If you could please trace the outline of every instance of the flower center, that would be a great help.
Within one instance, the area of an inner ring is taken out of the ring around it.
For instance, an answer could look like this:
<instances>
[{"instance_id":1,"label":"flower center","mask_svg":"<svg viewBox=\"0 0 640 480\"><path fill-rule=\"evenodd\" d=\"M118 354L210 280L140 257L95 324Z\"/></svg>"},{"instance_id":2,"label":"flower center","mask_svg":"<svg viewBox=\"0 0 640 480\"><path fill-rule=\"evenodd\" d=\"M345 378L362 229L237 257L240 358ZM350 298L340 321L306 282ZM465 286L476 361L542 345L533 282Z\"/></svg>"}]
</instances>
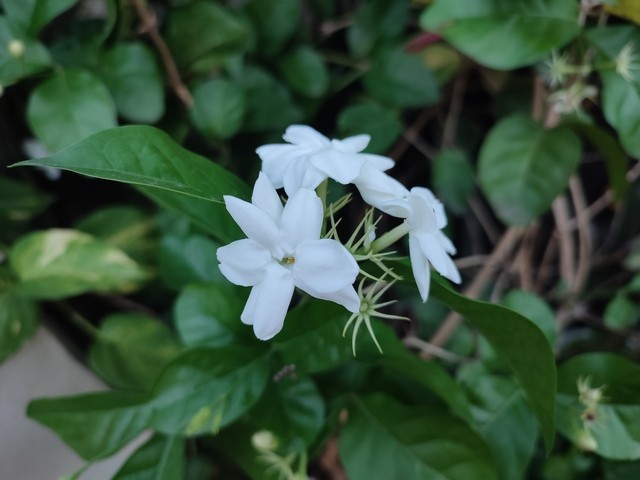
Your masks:
<instances>
[{"instance_id":1,"label":"flower center","mask_svg":"<svg viewBox=\"0 0 640 480\"><path fill-rule=\"evenodd\" d=\"M295 262L295 257L291 256L284 256L280 262L281 265L286 266L290 266L294 264Z\"/></svg>"}]
</instances>

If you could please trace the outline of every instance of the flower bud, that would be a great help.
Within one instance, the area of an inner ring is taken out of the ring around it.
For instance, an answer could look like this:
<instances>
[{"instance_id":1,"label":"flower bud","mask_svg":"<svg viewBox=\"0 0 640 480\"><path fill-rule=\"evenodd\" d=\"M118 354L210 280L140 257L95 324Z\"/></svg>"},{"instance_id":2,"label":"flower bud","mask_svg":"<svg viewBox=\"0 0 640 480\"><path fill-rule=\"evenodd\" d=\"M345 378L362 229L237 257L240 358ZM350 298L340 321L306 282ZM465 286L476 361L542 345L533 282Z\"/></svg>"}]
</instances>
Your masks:
<instances>
[{"instance_id":1,"label":"flower bud","mask_svg":"<svg viewBox=\"0 0 640 480\"><path fill-rule=\"evenodd\" d=\"M9 42L8 46L8 50L11 55L15 58L19 58L23 56L25 52L26 48L24 42L18 39L14 39Z\"/></svg>"},{"instance_id":2,"label":"flower bud","mask_svg":"<svg viewBox=\"0 0 640 480\"><path fill-rule=\"evenodd\" d=\"M251 442L255 449L261 451L274 451L278 448L279 444L278 438L271 432L267 430L262 430L253 434L251 438Z\"/></svg>"}]
</instances>

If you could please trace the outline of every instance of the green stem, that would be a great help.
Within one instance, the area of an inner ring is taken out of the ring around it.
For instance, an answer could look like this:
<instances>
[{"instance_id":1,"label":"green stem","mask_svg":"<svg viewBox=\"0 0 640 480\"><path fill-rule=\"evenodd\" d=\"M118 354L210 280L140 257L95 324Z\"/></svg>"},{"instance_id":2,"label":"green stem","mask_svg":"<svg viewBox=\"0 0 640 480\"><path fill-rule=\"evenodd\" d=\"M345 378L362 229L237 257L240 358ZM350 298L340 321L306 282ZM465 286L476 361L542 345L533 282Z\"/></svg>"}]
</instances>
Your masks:
<instances>
[{"instance_id":1,"label":"green stem","mask_svg":"<svg viewBox=\"0 0 640 480\"><path fill-rule=\"evenodd\" d=\"M371 244L371 252L376 253L381 251L402 238L410 231L410 226L405 220L404 222L383 235Z\"/></svg>"},{"instance_id":2,"label":"green stem","mask_svg":"<svg viewBox=\"0 0 640 480\"><path fill-rule=\"evenodd\" d=\"M327 201L326 201L328 185L328 179L325 179L316 189L316 193L321 200L322 204L323 216L326 209L326 205ZM323 237L326 232L326 219L323 219L322 227L321 231Z\"/></svg>"}]
</instances>

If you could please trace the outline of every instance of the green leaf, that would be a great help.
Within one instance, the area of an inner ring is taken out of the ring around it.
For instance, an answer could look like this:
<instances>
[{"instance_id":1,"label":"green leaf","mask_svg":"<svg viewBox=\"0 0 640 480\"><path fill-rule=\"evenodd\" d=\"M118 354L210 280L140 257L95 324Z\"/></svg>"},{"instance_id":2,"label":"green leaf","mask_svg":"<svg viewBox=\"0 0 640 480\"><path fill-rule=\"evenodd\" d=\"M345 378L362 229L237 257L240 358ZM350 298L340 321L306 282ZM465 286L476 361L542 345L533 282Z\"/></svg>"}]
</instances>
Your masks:
<instances>
[{"instance_id":1,"label":"green leaf","mask_svg":"<svg viewBox=\"0 0 640 480\"><path fill-rule=\"evenodd\" d=\"M67 10L79 1L77 0L2 0L2 5L7 16L19 23L31 37L35 37L37 33L53 19L63 12Z\"/></svg>"},{"instance_id":2,"label":"green leaf","mask_svg":"<svg viewBox=\"0 0 640 480\"><path fill-rule=\"evenodd\" d=\"M44 210L51 202L51 197L31 186L4 176L0 176L0 225L3 226L11 222L23 222L27 221Z\"/></svg>"},{"instance_id":3,"label":"green leaf","mask_svg":"<svg viewBox=\"0 0 640 480\"><path fill-rule=\"evenodd\" d=\"M573 39L579 32L578 17L579 5L572 0L478 0L471 3L465 0L439 0L432 6L427 8L421 19L422 26L427 30L439 32L446 40L476 61L492 68L507 70L529 65L541 60Z\"/></svg>"},{"instance_id":4,"label":"green leaf","mask_svg":"<svg viewBox=\"0 0 640 480\"><path fill-rule=\"evenodd\" d=\"M245 25L232 10L215 3L201 0L195 1L184 7L171 10L168 22L166 37L167 42L179 66L184 67L211 53L216 53L221 55L241 52L245 48L247 37L249 33Z\"/></svg>"},{"instance_id":5,"label":"green leaf","mask_svg":"<svg viewBox=\"0 0 640 480\"><path fill-rule=\"evenodd\" d=\"M129 390L140 391L148 391L165 365L181 351L172 332L158 320L138 314L121 314L110 315L102 321L96 341L90 351L90 361L94 370L113 387Z\"/></svg>"},{"instance_id":6,"label":"green leaf","mask_svg":"<svg viewBox=\"0 0 640 480\"><path fill-rule=\"evenodd\" d=\"M48 67L51 63L51 58L46 48L39 41L26 35L23 28L17 25L13 18L6 18L0 15L0 84L3 88L12 85L21 79L42 71ZM10 42L18 40L23 43L24 48L24 52L20 57L13 56L9 50ZM16 4L22 0L13 0Z\"/></svg>"},{"instance_id":7,"label":"green leaf","mask_svg":"<svg viewBox=\"0 0 640 480\"><path fill-rule=\"evenodd\" d=\"M40 316L37 304L23 296L15 290L10 280L5 278L7 274L4 268L0 270L0 363L4 362L7 358L19 350L24 343L35 333L39 324L39 320Z\"/></svg>"},{"instance_id":8,"label":"green leaf","mask_svg":"<svg viewBox=\"0 0 640 480\"><path fill-rule=\"evenodd\" d=\"M502 304L527 318L537 325L544 334L550 344L554 345L557 335L556 317L550 306L540 297L533 293L521 290L511 290L502 300Z\"/></svg>"},{"instance_id":9,"label":"green leaf","mask_svg":"<svg viewBox=\"0 0 640 480\"><path fill-rule=\"evenodd\" d=\"M329 74L321 56L317 52L317 51L306 45L301 45L283 55L278 62L278 68L283 77L291 86L293 90L305 96L312 98L319 98L327 91L329 84Z\"/></svg>"},{"instance_id":10,"label":"green leaf","mask_svg":"<svg viewBox=\"0 0 640 480\"><path fill-rule=\"evenodd\" d=\"M449 209L456 213L462 213L468 209L468 203L474 189L474 171L466 154L462 150L454 149L441 151L435 159L433 166L433 176L434 188L438 196Z\"/></svg>"},{"instance_id":11,"label":"green leaf","mask_svg":"<svg viewBox=\"0 0 640 480\"><path fill-rule=\"evenodd\" d=\"M325 406L322 396L313 382L309 378L295 381L282 380L276 383L270 383L261 399L251 411L251 416L260 427L273 433L293 449L301 441L307 448L321 430L324 424Z\"/></svg>"},{"instance_id":12,"label":"green leaf","mask_svg":"<svg viewBox=\"0 0 640 480\"><path fill-rule=\"evenodd\" d=\"M194 105L190 112L193 123L203 135L221 139L231 138L241 128L245 114L245 100L243 91L240 87L226 79L218 78L199 84L193 92Z\"/></svg>"},{"instance_id":13,"label":"green leaf","mask_svg":"<svg viewBox=\"0 0 640 480\"><path fill-rule=\"evenodd\" d=\"M380 51L374 59L372 68L363 77L364 87L368 93L382 103L395 107L407 108L424 106L434 104L438 99L438 86L431 72L422 62L420 57L406 53L400 48Z\"/></svg>"},{"instance_id":14,"label":"green leaf","mask_svg":"<svg viewBox=\"0 0 640 480\"><path fill-rule=\"evenodd\" d=\"M110 392L91 393L77 396L35 400L30 403L27 409L28 416L51 429L68 445L85 460L92 461L112 455L132 440L148 426L153 411L146 407L147 396L142 394L127 392L112 391Z\"/></svg>"},{"instance_id":15,"label":"green leaf","mask_svg":"<svg viewBox=\"0 0 640 480\"><path fill-rule=\"evenodd\" d=\"M491 345L504 359L523 389L538 420L547 451L551 450L555 434L555 415L554 411L556 382L556 375L554 355L547 340L541 330L530 320L502 306L467 298L451 290L437 274L432 274L431 295L459 313L488 340Z\"/></svg>"},{"instance_id":16,"label":"green leaf","mask_svg":"<svg viewBox=\"0 0 640 480\"><path fill-rule=\"evenodd\" d=\"M501 479L508 480L525 478L525 471L535 451L537 433L535 417L529 409L520 389L516 383L509 379L487 374L474 373L461 379L469 391L476 425L487 441L487 445L491 448Z\"/></svg>"},{"instance_id":17,"label":"green leaf","mask_svg":"<svg viewBox=\"0 0 640 480\"><path fill-rule=\"evenodd\" d=\"M301 6L299 0L252 0L247 5L246 10L255 26L258 38L257 40L258 48L267 56L272 56L280 51L298 29L301 11Z\"/></svg>"},{"instance_id":18,"label":"green leaf","mask_svg":"<svg viewBox=\"0 0 640 480\"><path fill-rule=\"evenodd\" d=\"M164 113L164 88L163 77L152 52L143 44L139 42L131 43L119 43L103 55L100 63L101 77L113 96L119 114L131 122L140 123L156 123Z\"/></svg>"},{"instance_id":19,"label":"green leaf","mask_svg":"<svg viewBox=\"0 0 640 480\"><path fill-rule=\"evenodd\" d=\"M630 462L624 462L604 461L603 464L604 476L604 480L627 480L640 477L640 461Z\"/></svg>"},{"instance_id":20,"label":"green leaf","mask_svg":"<svg viewBox=\"0 0 640 480\"><path fill-rule=\"evenodd\" d=\"M573 357L562 365L558 371L558 429L565 436L583 448L591 450L603 457L614 460L640 460L640 366L620 356L609 353L591 353ZM583 381L588 378L591 389L603 387L601 400L586 419L582 416L588 407L579 399L577 385L579 380Z\"/></svg>"},{"instance_id":21,"label":"green leaf","mask_svg":"<svg viewBox=\"0 0 640 480\"><path fill-rule=\"evenodd\" d=\"M640 318L640 307L628 297L625 292L618 292L607 305L604 314L604 324L612 330L623 331L633 326Z\"/></svg>"},{"instance_id":22,"label":"green leaf","mask_svg":"<svg viewBox=\"0 0 640 480\"><path fill-rule=\"evenodd\" d=\"M226 210L222 204L222 195L232 195L242 198L249 198L249 188L244 182L223 168L208 160L184 149L161 130L147 126L126 126L98 133L58 153L48 157L20 162L12 166L32 166L36 165L55 167L94 177L167 190L219 203L220 210Z\"/></svg>"},{"instance_id":23,"label":"green leaf","mask_svg":"<svg viewBox=\"0 0 640 480\"><path fill-rule=\"evenodd\" d=\"M490 461L491 453L480 437L467 425L444 412L435 411L431 408L405 406L388 397L380 395L354 398L349 409L349 418L340 435L339 446L342 460L349 478L356 480L375 478L416 480L420 479L481 480L497 479L494 468Z\"/></svg>"},{"instance_id":24,"label":"green leaf","mask_svg":"<svg viewBox=\"0 0 640 480\"><path fill-rule=\"evenodd\" d=\"M174 308L175 326L180 337L185 344L191 346L205 345L212 347L219 347L251 343L255 342L252 330L240 321L240 316L245 304L245 295L238 295L237 288L224 284L206 283L208 284L193 284L186 287L181 293L176 301Z\"/></svg>"},{"instance_id":25,"label":"green leaf","mask_svg":"<svg viewBox=\"0 0 640 480\"><path fill-rule=\"evenodd\" d=\"M160 257L160 273L167 286L178 291L188 284L194 282L205 282L212 281L227 283L219 270L216 257L216 253L220 245L204 236L195 234L186 236L173 235L169 234L162 239Z\"/></svg>"},{"instance_id":26,"label":"green leaf","mask_svg":"<svg viewBox=\"0 0 640 480\"><path fill-rule=\"evenodd\" d=\"M640 92L635 87L613 71L600 72L603 83L602 94L602 107L605 118L617 132L621 143L626 152L636 159L640 158L640 105Z\"/></svg>"},{"instance_id":27,"label":"green leaf","mask_svg":"<svg viewBox=\"0 0 640 480\"><path fill-rule=\"evenodd\" d=\"M337 122L340 133L344 136L350 136L365 133L371 135L371 140L365 151L370 153L381 154L387 151L399 137L403 130L403 126L396 113L379 105L371 103L361 104L352 105L342 110L338 118Z\"/></svg>"},{"instance_id":28,"label":"green leaf","mask_svg":"<svg viewBox=\"0 0 640 480\"><path fill-rule=\"evenodd\" d=\"M254 133L258 132L279 131L294 123L299 122L302 118L302 110L294 103L288 90L268 73L256 67L246 67L236 80L243 89L245 93L247 104L247 110L243 130Z\"/></svg>"},{"instance_id":29,"label":"green leaf","mask_svg":"<svg viewBox=\"0 0 640 480\"><path fill-rule=\"evenodd\" d=\"M354 22L347 31L347 41L350 52L359 57L364 57L373 50L392 39L399 37L406 27L409 16L409 2L405 0L398 0L391 2L384 0L376 0L362 4L357 11Z\"/></svg>"},{"instance_id":30,"label":"green leaf","mask_svg":"<svg viewBox=\"0 0 640 480\"><path fill-rule=\"evenodd\" d=\"M154 387L152 405L154 414L151 426L164 433L191 435L216 432L232 422L254 405L262 394L269 378L270 366L269 358L265 356L264 348L252 348L235 346L215 349L199 347L189 351L175 359L165 368Z\"/></svg>"},{"instance_id":31,"label":"green leaf","mask_svg":"<svg viewBox=\"0 0 640 480\"><path fill-rule=\"evenodd\" d=\"M54 77L39 85L32 93L27 106L27 119L35 134L49 151L56 152L95 133L117 126L115 105L109 91L99 79L89 72L78 69L60 70Z\"/></svg>"},{"instance_id":32,"label":"green leaf","mask_svg":"<svg viewBox=\"0 0 640 480\"><path fill-rule=\"evenodd\" d=\"M185 442L184 438L176 436L167 437L156 434L148 441L131 455L114 476L112 480L179 480L184 478L184 456Z\"/></svg>"},{"instance_id":33,"label":"green leaf","mask_svg":"<svg viewBox=\"0 0 640 480\"><path fill-rule=\"evenodd\" d=\"M90 291L129 290L148 276L137 264L121 251L87 234L75 230L53 229L47 231L35 232L23 238L13 246L9 254L10 264L20 280L19 290L30 297L40 299L58 299Z\"/></svg>"},{"instance_id":34,"label":"green leaf","mask_svg":"<svg viewBox=\"0 0 640 480\"><path fill-rule=\"evenodd\" d=\"M548 130L525 115L517 114L503 119L492 129L481 148L478 169L480 186L501 219L506 223L512 225L527 225L548 209L552 202L565 188L571 175L577 167L581 152L580 140L568 127L560 127Z\"/></svg>"},{"instance_id":35,"label":"green leaf","mask_svg":"<svg viewBox=\"0 0 640 480\"><path fill-rule=\"evenodd\" d=\"M637 27L623 24L592 28L587 31L585 36L613 65L602 68L602 72L612 73L618 63L617 59L621 53L626 48L631 48L632 56L627 60L631 62L628 69L628 74L630 79L630 83L640 92L640 71L634 65L637 53L640 46L640 32L638 32Z\"/></svg>"}]
</instances>

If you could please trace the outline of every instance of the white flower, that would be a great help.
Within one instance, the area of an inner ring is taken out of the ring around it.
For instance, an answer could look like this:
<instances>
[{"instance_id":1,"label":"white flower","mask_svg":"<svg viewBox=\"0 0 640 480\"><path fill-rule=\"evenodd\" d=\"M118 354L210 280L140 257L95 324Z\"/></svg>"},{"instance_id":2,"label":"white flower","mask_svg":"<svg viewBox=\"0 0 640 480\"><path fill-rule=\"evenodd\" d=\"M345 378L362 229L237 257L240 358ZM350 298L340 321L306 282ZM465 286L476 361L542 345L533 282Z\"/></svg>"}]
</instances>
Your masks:
<instances>
[{"instance_id":1,"label":"white flower","mask_svg":"<svg viewBox=\"0 0 640 480\"><path fill-rule=\"evenodd\" d=\"M378 169L368 164L363 166L361 173L353 182L365 202L374 207L388 214L398 217L405 217L402 213L405 209L399 211L394 200L407 198L409 194L409 190L397 180Z\"/></svg>"},{"instance_id":2,"label":"white flower","mask_svg":"<svg viewBox=\"0 0 640 480\"><path fill-rule=\"evenodd\" d=\"M302 125L289 126L282 138L290 144L270 144L259 147L256 152L262 160L262 170L269 178L276 188L284 188L289 197L300 188L314 189L327 178L331 178L340 183L345 184L351 183L359 176L364 165L370 165L375 169L383 171L391 168L394 164L393 160L379 155L361 153L370 141L370 135L359 135L339 140L335 139L331 140L310 127Z\"/></svg>"},{"instance_id":3,"label":"white flower","mask_svg":"<svg viewBox=\"0 0 640 480\"><path fill-rule=\"evenodd\" d=\"M387 210L394 210L398 217L406 218L405 223L406 227L409 231L409 244L410 256L414 277L423 302L427 300L429 291L430 279L429 264L433 265L434 269L442 275L455 283L460 283L461 279L457 268L449 255L455 254L456 250L449 238L441 231L447 224L447 220L443 205L428 188L414 187L406 198L390 201L386 206Z\"/></svg>"},{"instance_id":4,"label":"white flower","mask_svg":"<svg viewBox=\"0 0 640 480\"><path fill-rule=\"evenodd\" d=\"M253 325L256 336L263 340L270 339L281 330L295 286L315 297L339 303L353 313L359 309L360 301L353 284L359 271L358 263L343 245L333 239L320 239L323 216L322 203L313 190L302 188L290 197L284 208L273 186L262 172L255 184L251 203L229 196L224 197L226 208L248 238L236 241L218 249L217 254L222 274L234 284L253 287L241 316L242 323Z\"/></svg>"}]
</instances>

